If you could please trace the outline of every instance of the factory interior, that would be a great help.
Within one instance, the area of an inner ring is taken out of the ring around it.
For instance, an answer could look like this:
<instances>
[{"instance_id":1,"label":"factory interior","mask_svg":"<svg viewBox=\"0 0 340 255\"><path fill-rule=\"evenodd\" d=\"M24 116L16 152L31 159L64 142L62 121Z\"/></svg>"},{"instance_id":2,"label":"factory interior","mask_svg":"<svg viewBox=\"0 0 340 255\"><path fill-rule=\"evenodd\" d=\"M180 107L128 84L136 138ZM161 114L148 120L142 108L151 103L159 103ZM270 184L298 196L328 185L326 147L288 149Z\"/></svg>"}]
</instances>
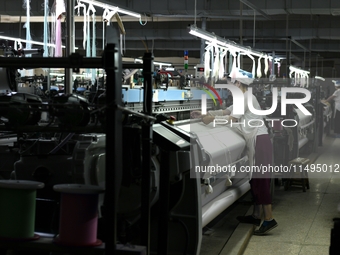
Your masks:
<instances>
[{"instance_id":1,"label":"factory interior","mask_svg":"<svg viewBox=\"0 0 340 255\"><path fill-rule=\"evenodd\" d=\"M340 254L340 27L340 1L334 0L236 0L160 0L2 0L0 7L0 255L102 255L106 254L173 255L327 255Z\"/></svg>"}]
</instances>

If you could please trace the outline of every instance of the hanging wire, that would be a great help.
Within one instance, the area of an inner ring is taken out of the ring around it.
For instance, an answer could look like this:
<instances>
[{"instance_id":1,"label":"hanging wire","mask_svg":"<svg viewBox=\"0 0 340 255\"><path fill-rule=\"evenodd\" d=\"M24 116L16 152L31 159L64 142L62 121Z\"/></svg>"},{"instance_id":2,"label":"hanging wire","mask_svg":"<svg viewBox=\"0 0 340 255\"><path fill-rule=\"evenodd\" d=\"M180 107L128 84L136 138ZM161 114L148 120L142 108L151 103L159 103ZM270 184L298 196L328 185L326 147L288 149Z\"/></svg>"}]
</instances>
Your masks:
<instances>
[{"instance_id":1,"label":"hanging wire","mask_svg":"<svg viewBox=\"0 0 340 255\"><path fill-rule=\"evenodd\" d=\"M254 9L254 21L253 36L253 48L255 48L255 36L256 30L255 32L256 20L256 13Z\"/></svg>"},{"instance_id":2,"label":"hanging wire","mask_svg":"<svg viewBox=\"0 0 340 255\"><path fill-rule=\"evenodd\" d=\"M195 4L194 13L194 24L196 27L196 19L197 5L197 0L195 0Z\"/></svg>"},{"instance_id":3,"label":"hanging wire","mask_svg":"<svg viewBox=\"0 0 340 255\"><path fill-rule=\"evenodd\" d=\"M145 26L147 23L147 18L145 13L144 12L145 22L143 23L140 15L139 21L140 25Z\"/></svg>"}]
</instances>

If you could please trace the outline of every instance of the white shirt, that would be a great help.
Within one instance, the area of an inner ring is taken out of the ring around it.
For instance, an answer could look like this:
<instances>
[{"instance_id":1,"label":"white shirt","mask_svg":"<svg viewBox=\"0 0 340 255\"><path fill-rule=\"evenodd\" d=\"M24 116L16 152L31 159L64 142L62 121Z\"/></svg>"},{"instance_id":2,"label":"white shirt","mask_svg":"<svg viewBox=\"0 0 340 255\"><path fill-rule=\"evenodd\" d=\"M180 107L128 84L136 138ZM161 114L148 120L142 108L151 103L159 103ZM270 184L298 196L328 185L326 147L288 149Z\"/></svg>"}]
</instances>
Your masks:
<instances>
[{"instance_id":1,"label":"white shirt","mask_svg":"<svg viewBox=\"0 0 340 255\"><path fill-rule=\"evenodd\" d=\"M335 109L338 111L340 111L340 89L337 89L333 94L333 96L335 96L334 100L335 104Z\"/></svg>"},{"instance_id":2,"label":"white shirt","mask_svg":"<svg viewBox=\"0 0 340 255\"><path fill-rule=\"evenodd\" d=\"M257 131L255 135L258 136L256 135L268 134L267 128L265 124L263 119L266 117L262 115L257 115L253 113L249 110L248 103L248 97L250 93L247 90L244 94L244 115L239 115L233 114L233 105L228 108L231 112L230 116L231 116L238 119L239 124L233 123L238 129L241 125L242 127L242 132L244 132L248 134L253 133L255 128L257 128L253 126L258 126ZM262 110L256 98L253 94L251 94L253 107L258 110Z\"/></svg>"},{"instance_id":3,"label":"white shirt","mask_svg":"<svg viewBox=\"0 0 340 255\"><path fill-rule=\"evenodd\" d=\"M264 122L264 116L255 114L250 111L248 105L248 97L250 94L247 90L244 94L244 115L237 115L233 113L233 105L227 108L231 112L230 116L238 119L238 122L230 123L230 127L243 136L246 142L247 152L250 166L254 166L255 147L256 139L257 135L268 134L267 128ZM255 96L251 93L253 107L258 110L262 110ZM209 114L213 116L218 116L223 115L222 109L217 111L209 111Z\"/></svg>"}]
</instances>

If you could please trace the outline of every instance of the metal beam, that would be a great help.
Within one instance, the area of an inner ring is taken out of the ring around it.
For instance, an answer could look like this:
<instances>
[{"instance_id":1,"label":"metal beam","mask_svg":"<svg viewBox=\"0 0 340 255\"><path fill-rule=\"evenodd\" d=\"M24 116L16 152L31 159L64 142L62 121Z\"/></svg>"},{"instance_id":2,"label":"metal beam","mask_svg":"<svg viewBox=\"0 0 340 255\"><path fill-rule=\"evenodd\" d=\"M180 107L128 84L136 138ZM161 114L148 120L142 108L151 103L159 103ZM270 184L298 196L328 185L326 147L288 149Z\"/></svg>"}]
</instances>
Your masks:
<instances>
[{"instance_id":1,"label":"metal beam","mask_svg":"<svg viewBox=\"0 0 340 255\"><path fill-rule=\"evenodd\" d=\"M252 9L256 11L260 14L265 18L268 20L271 20L271 17L270 17L265 13L254 5L253 4L246 0L240 0L240 2L241 2Z\"/></svg>"},{"instance_id":2,"label":"metal beam","mask_svg":"<svg viewBox=\"0 0 340 255\"><path fill-rule=\"evenodd\" d=\"M290 38L291 42L292 42L304 50L308 52L310 52L310 49L309 49L298 42L294 39Z\"/></svg>"},{"instance_id":3,"label":"metal beam","mask_svg":"<svg viewBox=\"0 0 340 255\"><path fill-rule=\"evenodd\" d=\"M144 16L141 18L142 22L167 22L194 21L195 17L194 15L155 15L151 16ZM15 23L26 22L27 18L24 16L0 15L0 23ZM218 16L214 15L213 18L214 21L236 20L240 18L239 16L221 16L223 15ZM30 16L30 23L44 23L44 16ZM123 16L121 18L122 22L134 22L138 23L135 17ZM79 23L84 22L83 16L74 16L74 22ZM245 16L241 18L244 20L253 20L253 16ZM96 19L98 21L102 21L103 17L97 14ZM52 22L54 17L48 17L48 22ZM263 18L257 18L260 20L266 20ZM114 18L111 22L117 22ZM206 15L209 16L211 15Z\"/></svg>"}]
</instances>

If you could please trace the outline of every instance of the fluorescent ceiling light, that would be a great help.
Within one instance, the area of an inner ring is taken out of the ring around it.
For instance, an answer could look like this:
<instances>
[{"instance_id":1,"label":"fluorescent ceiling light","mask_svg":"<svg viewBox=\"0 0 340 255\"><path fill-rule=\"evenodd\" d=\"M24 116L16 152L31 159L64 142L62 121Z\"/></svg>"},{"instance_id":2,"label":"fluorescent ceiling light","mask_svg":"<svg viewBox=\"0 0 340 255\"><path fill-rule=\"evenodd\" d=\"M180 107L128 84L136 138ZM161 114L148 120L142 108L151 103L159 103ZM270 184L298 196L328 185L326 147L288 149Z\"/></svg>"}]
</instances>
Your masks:
<instances>
[{"instance_id":1,"label":"fluorescent ceiling light","mask_svg":"<svg viewBox=\"0 0 340 255\"><path fill-rule=\"evenodd\" d=\"M63 76L66 74L62 73L49 73L50 75L55 76Z\"/></svg>"},{"instance_id":2,"label":"fluorescent ceiling light","mask_svg":"<svg viewBox=\"0 0 340 255\"><path fill-rule=\"evenodd\" d=\"M205 40L208 41L216 40L216 38L213 38L212 35L208 34L205 34L203 30L202 31L198 31L196 27L196 30L195 28L191 28L189 32L191 34L195 36Z\"/></svg>"},{"instance_id":3,"label":"fluorescent ceiling light","mask_svg":"<svg viewBox=\"0 0 340 255\"><path fill-rule=\"evenodd\" d=\"M171 63L167 63L154 61L153 63L156 65L167 66L172 66L172 64Z\"/></svg>"},{"instance_id":4,"label":"fluorescent ceiling light","mask_svg":"<svg viewBox=\"0 0 340 255\"><path fill-rule=\"evenodd\" d=\"M45 43L36 41L30 40L28 40L17 38L5 36L0 35L0 39L12 41L17 42L31 43L32 44L44 46L44 44ZM56 45L54 44L47 43L47 46L52 47L56 47ZM65 48L65 46L62 46L62 48ZM78 49L78 47L75 47L75 49Z\"/></svg>"},{"instance_id":5,"label":"fluorescent ceiling light","mask_svg":"<svg viewBox=\"0 0 340 255\"><path fill-rule=\"evenodd\" d=\"M118 13L121 13L138 18L141 18L141 14L135 12L120 8L120 7L115 6L108 3L101 2L92 0L80 0L80 2L91 4L95 6L100 7L104 9L115 10L117 10Z\"/></svg>"},{"instance_id":6,"label":"fluorescent ceiling light","mask_svg":"<svg viewBox=\"0 0 340 255\"><path fill-rule=\"evenodd\" d=\"M118 7L118 12L121 13L131 16L133 16L137 18L141 18L141 15L139 14L128 10L122 9Z\"/></svg>"},{"instance_id":7,"label":"fluorescent ceiling light","mask_svg":"<svg viewBox=\"0 0 340 255\"><path fill-rule=\"evenodd\" d=\"M163 62L159 62L155 61L153 63L154 65L165 66L172 66L172 63ZM143 63L143 60L141 59L135 59L135 62Z\"/></svg>"},{"instance_id":8,"label":"fluorescent ceiling light","mask_svg":"<svg viewBox=\"0 0 340 255\"><path fill-rule=\"evenodd\" d=\"M272 59L273 57L266 54L261 52L256 51L248 47L243 46L239 45L234 42L220 37L212 33L210 33L202 29L198 28L194 25L190 25L189 28L189 33L200 38L212 43L216 43L217 46L224 47L228 49L233 49L233 50L243 54L248 54L259 57L263 57L266 55L268 56L268 58Z\"/></svg>"},{"instance_id":9,"label":"fluorescent ceiling light","mask_svg":"<svg viewBox=\"0 0 340 255\"><path fill-rule=\"evenodd\" d=\"M315 80L316 79L320 80L325 81L325 78L319 76L315 76Z\"/></svg>"}]
</instances>

